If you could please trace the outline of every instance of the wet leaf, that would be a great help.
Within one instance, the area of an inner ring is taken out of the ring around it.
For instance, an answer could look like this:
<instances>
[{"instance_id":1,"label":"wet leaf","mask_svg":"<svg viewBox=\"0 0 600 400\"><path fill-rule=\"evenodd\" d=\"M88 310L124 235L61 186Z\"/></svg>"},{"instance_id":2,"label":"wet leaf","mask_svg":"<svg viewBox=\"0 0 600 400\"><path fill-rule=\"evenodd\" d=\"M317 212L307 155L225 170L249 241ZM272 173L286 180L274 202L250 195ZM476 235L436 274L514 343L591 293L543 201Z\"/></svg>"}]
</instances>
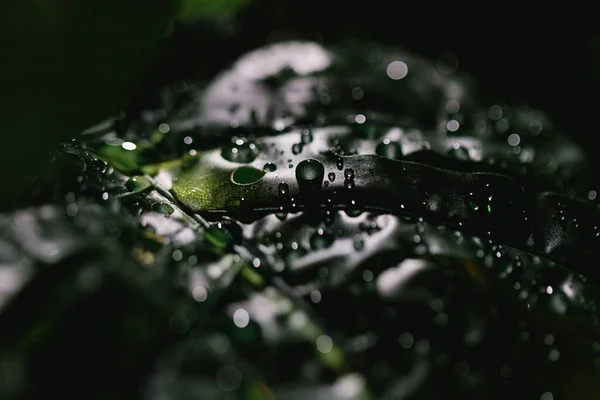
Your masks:
<instances>
[{"instance_id":1,"label":"wet leaf","mask_svg":"<svg viewBox=\"0 0 600 400\"><path fill-rule=\"evenodd\" d=\"M3 331L2 349L19 348L35 361L24 374L41 394L60 384L58 373L41 367L47 355L65 354L80 387L115 381L114 394L120 376L132 377L129 390L151 400L165 397L326 399L471 398L596 398L600 348L600 276L596 271L600 216L587 182L588 164L579 148L541 113L527 108L484 103L465 76L441 74L430 61L388 48L376 60L355 46L328 48L313 43L289 42L270 45L245 55L194 94L184 106L186 113L171 113L162 128L164 134L148 140L147 134L161 128L146 126L119 140L103 133L85 145L64 147L69 156L76 155L83 165L73 188L54 206L3 217L0 239L9 263L20 271L0 317L12 330ZM101 352L77 343L78 336L109 344L112 351ZM103 374L88 374L80 368L89 359L99 362ZM24 310L35 314L24 323L17 320ZM56 277L46 288L42 275ZM43 319L33 308L44 303Z\"/></svg>"}]
</instances>

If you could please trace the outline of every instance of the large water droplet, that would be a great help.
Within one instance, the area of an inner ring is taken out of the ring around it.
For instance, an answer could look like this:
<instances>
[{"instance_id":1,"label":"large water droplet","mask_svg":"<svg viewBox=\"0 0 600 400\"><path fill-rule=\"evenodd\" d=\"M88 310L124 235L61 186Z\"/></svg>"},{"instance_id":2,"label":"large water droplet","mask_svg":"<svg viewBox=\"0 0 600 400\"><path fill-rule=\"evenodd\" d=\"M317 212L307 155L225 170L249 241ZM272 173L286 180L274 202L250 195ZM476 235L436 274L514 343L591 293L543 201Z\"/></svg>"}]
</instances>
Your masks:
<instances>
[{"instance_id":1,"label":"large water droplet","mask_svg":"<svg viewBox=\"0 0 600 400\"><path fill-rule=\"evenodd\" d=\"M233 183L240 185L249 185L257 182L262 179L265 174L265 172L252 167L243 166L237 168L232 172L231 179Z\"/></svg>"},{"instance_id":2,"label":"large water droplet","mask_svg":"<svg viewBox=\"0 0 600 400\"><path fill-rule=\"evenodd\" d=\"M312 159L301 161L298 165L295 172L297 181L301 187L307 184L316 187L320 187L324 177L324 167L319 161Z\"/></svg>"},{"instance_id":3,"label":"large water droplet","mask_svg":"<svg viewBox=\"0 0 600 400\"><path fill-rule=\"evenodd\" d=\"M108 168L108 164L103 160L99 159L94 159L92 163L93 167L96 168L97 171L102 174L106 172Z\"/></svg>"},{"instance_id":4,"label":"large water droplet","mask_svg":"<svg viewBox=\"0 0 600 400\"><path fill-rule=\"evenodd\" d=\"M344 172L345 179L348 180L353 180L354 176L354 170L351 168L347 168Z\"/></svg>"},{"instance_id":5,"label":"large water droplet","mask_svg":"<svg viewBox=\"0 0 600 400\"><path fill-rule=\"evenodd\" d=\"M132 192L140 192L152 186L151 182L146 178L143 176L132 176L126 183L126 188Z\"/></svg>"}]
</instances>

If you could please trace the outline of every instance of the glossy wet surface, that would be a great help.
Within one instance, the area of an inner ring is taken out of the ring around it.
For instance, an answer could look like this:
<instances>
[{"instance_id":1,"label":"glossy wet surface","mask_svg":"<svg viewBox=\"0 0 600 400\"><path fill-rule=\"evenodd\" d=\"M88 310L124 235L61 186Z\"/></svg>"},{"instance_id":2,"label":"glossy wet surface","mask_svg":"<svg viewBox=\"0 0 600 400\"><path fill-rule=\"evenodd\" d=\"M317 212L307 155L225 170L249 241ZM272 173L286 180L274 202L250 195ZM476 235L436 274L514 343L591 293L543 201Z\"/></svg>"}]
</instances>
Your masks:
<instances>
[{"instance_id":1,"label":"glossy wet surface","mask_svg":"<svg viewBox=\"0 0 600 400\"><path fill-rule=\"evenodd\" d=\"M113 374L134 374L131 394L141 385L144 398L368 399L469 398L596 399L600 394L597 380L600 339L598 324L600 215L585 155L543 113L523 105L511 106L485 102L451 61L440 66L413 55L374 46L325 48L314 43L292 42L267 46L244 56L209 82L178 84L166 91L181 100L183 106L148 111L125 131L114 131L112 122L87 132L79 144L64 146L67 155L81 171L74 191L66 195L66 204L4 216L2 225L6 258L0 270L16 283L3 292L4 319L17 321L16 304L40 304L55 298L61 289L39 283L49 267L69 277L74 294L48 305L53 320L33 319L6 332L4 343L24 343L25 332L43 331L49 338L32 348L34 371L29 376L43 391L60 381L44 374L37 358L63 350L83 388L98 378L74 367L88 358L119 365ZM103 333L109 351L93 350L83 338L91 328ZM94 318L103 303L113 310ZM114 354L130 359L122 367ZM14 366L27 363L14 354Z\"/></svg>"}]
</instances>

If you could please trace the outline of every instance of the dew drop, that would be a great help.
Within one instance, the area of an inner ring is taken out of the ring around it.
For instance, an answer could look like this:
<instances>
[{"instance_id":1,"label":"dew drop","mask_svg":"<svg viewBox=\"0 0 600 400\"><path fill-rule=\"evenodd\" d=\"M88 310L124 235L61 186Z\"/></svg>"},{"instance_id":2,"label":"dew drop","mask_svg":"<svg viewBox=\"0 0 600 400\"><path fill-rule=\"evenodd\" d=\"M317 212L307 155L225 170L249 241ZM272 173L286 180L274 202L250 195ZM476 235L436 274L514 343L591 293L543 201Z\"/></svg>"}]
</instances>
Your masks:
<instances>
[{"instance_id":1,"label":"dew drop","mask_svg":"<svg viewBox=\"0 0 600 400\"><path fill-rule=\"evenodd\" d=\"M174 208L170 205L166 203L160 202L152 205L152 210L162 214L169 215L173 214L175 210L174 209Z\"/></svg>"},{"instance_id":2,"label":"dew drop","mask_svg":"<svg viewBox=\"0 0 600 400\"><path fill-rule=\"evenodd\" d=\"M302 132L301 139L301 143L304 144L308 144L312 142L313 140L313 136L310 130L305 130Z\"/></svg>"},{"instance_id":3,"label":"dew drop","mask_svg":"<svg viewBox=\"0 0 600 400\"><path fill-rule=\"evenodd\" d=\"M277 168L275 164L271 163L267 163L263 166L263 170L266 174L266 172L272 172L276 171Z\"/></svg>"},{"instance_id":4,"label":"dew drop","mask_svg":"<svg viewBox=\"0 0 600 400\"><path fill-rule=\"evenodd\" d=\"M139 192L151 187L151 182L146 178L142 176L133 176L127 181L126 185L127 189L131 191L132 192Z\"/></svg>"},{"instance_id":5,"label":"dew drop","mask_svg":"<svg viewBox=\"0 0 600 400\"><path fill-rule=\"evenodd\" d=\"M278 190L279 196L285 196L289 195L289 187L287 183L280 183L278 186Z\"/></svg>"},{"instance_id":6,"label":"dew drop","mask_svg":"<svg viewBox=\"0 0 600 400\"><path fill-rule=\"evenodd\" d=\"M336 165L337 169L341 171L342 170L344 165L342 157L340 157L338 156L336 160Z\"/></svg>"},{"instance_id":7,"label":"dew drop","mask_svg":"<svg viewBox=\"0 0 600 400\"><path fill-rule=\"evenodd\" d=\"M265 172L252 167L243 166L237 168L232 172L231 177L232 182L238 185L248 185L253 184L261 180L265 174Z\"/></svg>"},{"instance_id":8,"label":"dew drop","mask_svg":"<svg viewBox=\"0 0 600 400\"><path fill-rule=\"evenodd\" d=\"M295 173L298 183L301 188L320 188L323 180L325 171L323 164L316 160L312 159L308 159L301 162L297 165Z\"/></svg>"},{"instance_id":9,"label":"dew drop","mask_svg":"<svg viewBox=\"0 0 600 400\"><path fill-rule=\"evenodd\" d=\"M301 153L303 149L303 147L302 143L294 143L296 144L292 145L292 153L295 155L297 155Z\"/></svg>"},{"instance_id":10,"label":"dew drop","mask_svg":"<svg viewBox=\"0 0 600 400\"><path fill-rule=\"evenodd\" d=\"M359 251L363 249L364 247L364 241L360 238L356 238L353 242L353 246L356 251Z\"/></svg>"},{"instance_id":11,"label":"dew drop","mask_svg":"<svg viewBox=\"0 0 600 400\"><path fill-rule=\"evenodd\" d=\"M240 163L249 163L255 160L259 154L259 150L255 143L242 140L243 139L237 139L234 143L229 145L222 148L221 154L223 158L231 162Z\"/></svg>"}]
</instances>

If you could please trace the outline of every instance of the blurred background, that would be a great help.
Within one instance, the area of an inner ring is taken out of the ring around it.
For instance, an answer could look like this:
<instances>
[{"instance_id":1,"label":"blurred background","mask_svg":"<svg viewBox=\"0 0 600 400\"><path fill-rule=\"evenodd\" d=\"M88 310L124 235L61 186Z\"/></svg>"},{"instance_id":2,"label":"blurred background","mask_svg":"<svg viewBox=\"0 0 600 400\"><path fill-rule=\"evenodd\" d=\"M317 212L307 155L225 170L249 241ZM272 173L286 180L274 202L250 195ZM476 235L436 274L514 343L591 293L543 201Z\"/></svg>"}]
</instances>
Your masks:
<instances>
[{"instance_id":1,"label":"blurred background","mask_svg":"<svg viewBox=\"0 0 600 400\"><path fill-rule=\"evenodd\" d=\"M500 3L487 3L479 9L446 2L445 6L377 0L355 4L309 0L156 0L149 2L126 0L83 1L78 0L1 0L0 9L0 129L2 133L0 148L0 212L49 200L53 183L61 180L61 170L52 168L52 151L87 128L111 116L120 115L126 119L152 104L161 88L181 80L209 79L245 52L276 39L310 39L328 44L355 39L402 47L433 60L450 51L459 60L459 69L476 77L480 87L492 100L503 99L510 103L525 102L550 114L556 123L585 149L597 170L600 166L600 157L596 156L598 93L600 86L600 30L594 29L593 13L563 4L560 9L540 8L528 11ZM119 264L132 261L104 251L91 260L99 265L115 267L101 294L82 302L77 284L63 277L76 276L69 268L79 262L87 270L78 254L42 276L24 297L26 306L40 314L13 311L0 331L0 349L17 354L24 351L11 343L44 342L35 352L40 394L46 395L43 388L59 386L65 372L47 366L64 361L67 373L84 375L97 385L134 387L147 371L155 354L120 351L119 344L129 343L120 330L132 315L156 323L157 335L137 345L160 353L171 304L159 298L149 305L131 301L144 298L119 279L132 271ZM22 320L28 318L37 326L46 323L43 316L55 317L48 309L61 309L69 294L68 323L49 334L43 329L31 331ZM90 378L83 366L90 359L102 373ZM55 299L58 304L26 300L40 292L38 299ZM18 374L9 362L0 365L0 371ZM73 224L57 224L48 221L49 229L68 228ZM0 384L19 381L0 373ZM115 367L114 352L118 352L121 369ZM156 288L144 288L144 293L162 293ZM91 215L89 221L100 222L103 216ZM163 278L156 280L158 288L165 288ZM134 376L124 376L122 371L136 371ZM63 351L72 344L75 350L68 354Z\"/></svg>"},{"instance_id":2,"label":"blurred background","mask_svg":"<svg viewBox=\"0 0 600 400\"><path fill-rule=\"evenodd\" d=\"M0 175L4 190L0 206L6 209L28 202L31 190L55 179L47 173L48 150L108 116L144 107L150 93L160 86L177 80L214 74L243 52L275 38L306 38L327 43L354 38L401 46L435 60L444 52L451 52L458 57L460 68L476 76L483 91L511 102L524 100L533 106L547 111L562 128L592 152L595 146L597 124L595 112L600 105L597 94L600 83L600 33L584 9L565 6L555 9L548 7L526 11L498 2L478 8L450 3L442 6L419 3L391 3L381 0L354 4L304 0L159 0L149 3L115 0L88 2L58 0L51 3L35 0L4 0L0 6L0 40L2 63L0 108L2 117L2 145L0 149Z\"/></svg>"}]
</instances>

